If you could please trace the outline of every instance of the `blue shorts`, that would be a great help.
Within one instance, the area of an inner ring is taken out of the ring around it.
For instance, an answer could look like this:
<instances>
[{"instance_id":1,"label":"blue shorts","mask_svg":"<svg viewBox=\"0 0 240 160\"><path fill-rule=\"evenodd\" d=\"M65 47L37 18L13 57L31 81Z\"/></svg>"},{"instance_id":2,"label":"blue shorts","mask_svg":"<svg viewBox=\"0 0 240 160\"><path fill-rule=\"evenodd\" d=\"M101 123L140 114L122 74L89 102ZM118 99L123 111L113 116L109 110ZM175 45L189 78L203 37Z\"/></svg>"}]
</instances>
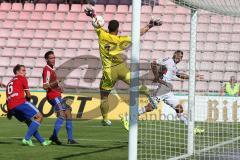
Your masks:
<instances>
[{"instance_id":1,"label":"blue shorts","mask_svg":"<svg viewBox=\"0 0 240 160\"><path fill-rule=\"evenodd\" d=\"M38 112L39 114L39 111L33 104L29 102L26 102L22 104L11 110L10 113L17 119L22 122L33 118Z\"/></svg>"},{"instance_id":2,"label":"blue shorts","mask_svg":"<svg viewBox=\"0 0 240 160\"><path fill-rule=\"evenodd\" d=\"M64 111L68 109L72 109L70 107L66 105L64 100L60 97L56 97L55 99L49 100L48 100L50 104L54 107L55 112L62 111Z\"/></svg>"}]
</instances>

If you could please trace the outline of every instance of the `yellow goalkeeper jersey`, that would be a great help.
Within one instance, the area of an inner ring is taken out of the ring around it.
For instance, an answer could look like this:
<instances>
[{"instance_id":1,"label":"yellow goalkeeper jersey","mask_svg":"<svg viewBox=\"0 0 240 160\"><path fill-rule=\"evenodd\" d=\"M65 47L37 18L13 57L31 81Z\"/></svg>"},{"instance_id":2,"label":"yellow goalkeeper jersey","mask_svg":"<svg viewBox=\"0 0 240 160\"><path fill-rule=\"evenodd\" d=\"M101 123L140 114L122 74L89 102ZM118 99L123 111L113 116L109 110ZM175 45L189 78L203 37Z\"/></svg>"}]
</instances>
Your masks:
<instances>
[{"instance_id":1,"label":"yellow goalkeeper jersey","mask_svg":"<svg viewBox=\"0 0 240 160\"><path fill-rule=\"evenodd\" d=\"M100 56L101 56L103 68L114 66L123 63L124 59L122 54L121 54L124 50L130 46L131 42L131 37L129 36L123 36L113 35L109 33L101 27L102 28L95 28L95 30L98 36L99 42Z\"/></svg>"}]
</instances>

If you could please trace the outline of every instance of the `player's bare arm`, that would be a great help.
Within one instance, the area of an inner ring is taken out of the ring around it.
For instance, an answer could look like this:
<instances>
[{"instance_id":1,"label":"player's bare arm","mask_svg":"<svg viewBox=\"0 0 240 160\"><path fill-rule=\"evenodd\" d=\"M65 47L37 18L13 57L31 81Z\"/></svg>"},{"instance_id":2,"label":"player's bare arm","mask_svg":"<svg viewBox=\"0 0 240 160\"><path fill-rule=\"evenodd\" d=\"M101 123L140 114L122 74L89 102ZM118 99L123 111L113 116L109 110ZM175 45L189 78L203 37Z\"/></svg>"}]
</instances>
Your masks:
<instances>
[{"instance_id":1,"label":"player's bare arm","mask_svg":"<svg viewBox=\"0 0 240 160\"><path fill-rule=\"evenodd\" d=\"M177 73L176 76L181 79L189 79L189 75L184 73ZM204 76L199 74L197 74L196 77L197 80L203 80L204 78Z\"/></svg>"},{"instance_id":2,"label":"player's bare arm","mask_svg":"<svg viewBox=\"0 0 240 160\"><path fill-rule=\"evenodd\" d=\"M149 22L145 27L141 28L140 33L141 36L148 32L152 27L157 26L161 26L162 25L162 21L158 18L155 18L153 16Z\"/></svg>"},{"instance_id":3,"label":"player's bare arm","mask_svg":"<svg viewBox=\"0 0 240 160\"><path fill-rule=\"evenodd\" d=\"M6 85L0 82L0 87L4 87L5 89Z\"/></svg>"},{"instance_id":4,"label":"player's bare arm","mask_svg":"<svg viewBox=\"0 0 240 160\"><path fill-rule=\"evenodd\" d=\"M58 87L58 84L63 80L59 80L49 83L43 84L43 89L46 90Z\"/></svg>"}]
</instances>

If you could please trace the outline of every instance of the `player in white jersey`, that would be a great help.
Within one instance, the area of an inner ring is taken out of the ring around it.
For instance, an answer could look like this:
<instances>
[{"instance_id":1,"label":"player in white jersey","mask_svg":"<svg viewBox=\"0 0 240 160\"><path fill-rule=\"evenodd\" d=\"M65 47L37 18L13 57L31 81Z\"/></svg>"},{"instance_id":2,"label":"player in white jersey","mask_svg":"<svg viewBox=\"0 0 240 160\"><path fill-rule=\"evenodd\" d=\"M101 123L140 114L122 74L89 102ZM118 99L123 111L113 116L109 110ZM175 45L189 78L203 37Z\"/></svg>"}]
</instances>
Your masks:
<instances>
[{"instance_id":1,"label":"player in white jersey","mask_svg":"<svg viewBox=\"0 0 240 160\"><path fill-rule=\"evenodd\" d=\"M175 110L180 121L184 122L185 125L188 125L188 120L186 116L185 116L183 112L183 108L182 104L180 104L178 99L172 92L173 87L171 83L172 80L181 79L189 79L188 75L184 73L180 73L176 65L177 64L182 61L183 56L183 52L180 50L176 50L178 51L175 51L172 58L166 58L162 60L159 59L151 63L151 67L154 75L153 86L153 88L155 88L149 96L149 103L145 106L139 109L138 114L141 115L147 112L150 112L157 108L158 104L162 101L171 107ZM122 121L126 129L128 129L128 123L123 116ZM197 75L196 78L199 79L203 79L203 75Z\"/></svg>"}]
</instances>

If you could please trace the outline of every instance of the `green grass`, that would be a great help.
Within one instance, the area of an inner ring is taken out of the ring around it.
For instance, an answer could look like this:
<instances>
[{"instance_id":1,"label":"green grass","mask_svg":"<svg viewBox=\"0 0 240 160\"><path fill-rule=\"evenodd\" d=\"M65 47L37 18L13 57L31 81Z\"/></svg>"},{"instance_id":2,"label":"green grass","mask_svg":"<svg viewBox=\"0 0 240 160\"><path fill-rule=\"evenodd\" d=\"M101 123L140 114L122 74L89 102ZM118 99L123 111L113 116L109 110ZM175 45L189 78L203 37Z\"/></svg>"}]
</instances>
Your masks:
<instances>
[{"instance_id":1,"label":"green grass","mask_svg":"<svg viewBox=\"0 0 240 160\"><path fill-rule=\"evenodd\" d=\"M25 133L27 128L25 124L19 122L14 119L10 121L5 118L0 118L0 125L1 129L0 134L0 160L65 160L128 160L128 133L124 130L119 121L113 121L113 127L102 127L99 120L82 121L74 121L74 136L80 144L76 145L66 145L66 133L65 126L61 129L59 137L65 144L61 146L53 145L45 147L41 146L37 141L34 141L35 147L27 147L21 145L21 140ZM138 160L161 160L175 157L183 155L187 153L187 127L178 121L139 121L138 154ZM195 135L195 147L196 151L202 150L207 148L233 139L240 136L240 123L224 123L216 122L214 123L196 123L200 128L205 129L205 133L201 135ZM229 143L201 152L201 154L186 158L191 160L206 159L225 159L227 155L240 156L240 139ZM41 127L39 131L44 137L48 138L52 132L55 119L44 119Z\"/></svg>"},{"instance_id":2,"label":"green grass","mask_svg":"<svg viewBox=\"0 0 240 160\"><path fill-rule=\"evenodd\" d=\"M128 134L122 127L119 121L113 121L113 127L105 127L101 126L100 121L93 120L89 121L73 121L74 131L74 136L80 144L76 145L66 145L66 133L65 126L61 129L59 137L65 144L61 146L53 145L45 147L41 146L37 141L33 141L36 146L32 147L22 146L21 144L21 140L25 133L27 128L24 124L19 122L14 119L10 121L5 118L0 118L0 159L3 160L65 160L127 160L128 154ZM55 119L44 119L43 123L39 130L42 136L48 138L52 132Z\"/></svg>"}]
</instances>

